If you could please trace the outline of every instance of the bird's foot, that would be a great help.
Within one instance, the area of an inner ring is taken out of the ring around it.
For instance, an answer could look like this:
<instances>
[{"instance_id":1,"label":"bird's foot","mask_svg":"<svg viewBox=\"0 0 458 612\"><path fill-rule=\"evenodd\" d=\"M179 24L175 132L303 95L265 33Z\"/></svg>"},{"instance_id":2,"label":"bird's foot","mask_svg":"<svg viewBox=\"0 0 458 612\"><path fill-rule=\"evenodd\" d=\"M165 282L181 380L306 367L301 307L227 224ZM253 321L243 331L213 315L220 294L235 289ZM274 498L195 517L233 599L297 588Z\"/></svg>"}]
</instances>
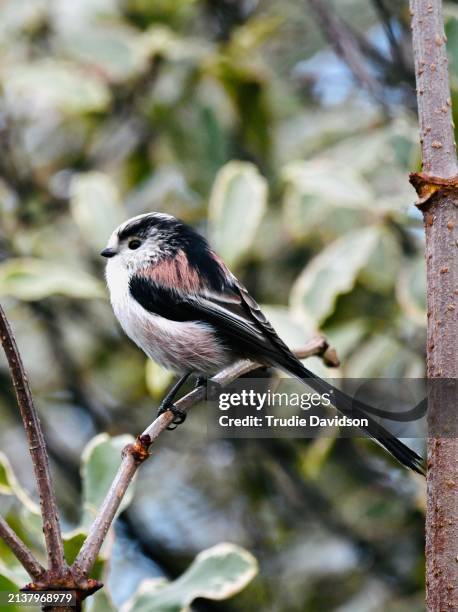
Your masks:
<instances>
[{"instance_id":1,"label":"bird's foot","mask_svg":"<svg viewBox=\"0 0 458 612\"><path fill-rule=\"evenodd\" d=\"M187 414L186 412L176 407L174 403L168 402L163 402L160 406L157 413L158 417L164 413L168 411L172 412L174 417L170 424L167 427L168 430L174 430L177 426L181 424L186 420Z\"/></svg>"},{"instance_id":2,"label":"bird's foot","mask_svg":"<svg viewBox=\"0 0 458 612\"><path fill-rule=\"evenodd\" d=\"M207 378L204 376L200 376L196 378L196 379L194 388L196 389L203 386L206 386L207 382Z\"/></svg>"}]
</instances>

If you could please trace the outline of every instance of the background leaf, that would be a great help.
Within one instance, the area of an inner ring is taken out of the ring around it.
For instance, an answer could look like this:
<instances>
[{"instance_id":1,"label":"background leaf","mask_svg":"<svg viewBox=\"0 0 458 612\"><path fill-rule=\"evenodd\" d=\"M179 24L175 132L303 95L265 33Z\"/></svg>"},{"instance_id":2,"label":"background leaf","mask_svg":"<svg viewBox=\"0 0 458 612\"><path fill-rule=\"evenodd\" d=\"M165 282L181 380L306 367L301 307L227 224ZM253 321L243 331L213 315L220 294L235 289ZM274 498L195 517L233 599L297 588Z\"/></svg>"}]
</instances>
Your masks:
<instances>
[{"instance_id":1,"label":"background leaf","mask_svg":"<svg viewBox=\"0 0 458 612\"><path fill-rule=\"evenodd\" d=\"M100 172L91 172L80 174L74 177L71 184L71 212L76 222L79 226L83 237L97 253L105 246L111 234L122 221L126 219L126 214L122 205L117 189L110 177Z\"/></svg>"},{"instance_id":2,"label":"background leaf","mask_svg":"<svg viewBox=\"0 0 458 612\"><path fill-rule=\"evenodd\" d=\"M6 295L28 301L38 300L55 294L68 296L73 298L90 299L105 297L103 283L78 268L72 269L54 262L30 258L14 258L0 264L0 295Z\"/></svg>"},{"instance_id":3,"label":"background leaf","mask_svg":"<svg viewBox=\"0 0 458 612\"><path fill-rule=\"evenodd\" d=\"M101 110L107 106L110 98L108 90L102 81L90 73L82 70L76 65L54 60L43 60L21 65L16 64L13 69L9 68L5 72L3 79L7 101L17 111L29 111L31 107L38 111L51 107L69 114Z\"/></svg>"},{"instance_id":4,"label":"background leaf","mask_svg":"<svg viewBox=\"0 0 458 612\"><path fill-rule=\"evenodd\" d=\"M333 223L332 217L338 215L339 230L345 229L342 224L346 223L348 228L353 227L372 217L371 206L374 196L367 181L355 169L331 159L318 159L301 162L293 162L285 166L283 170L283 178L286 184L286 188L284 200L284 221L289 232L297 239L303 239L312 235L318 231L326 234L326 222Z\"/></svg>"},{"instance_id":5,"label":"background leaf","mask_svg":"<svg viewBox=\"0 0 458 612\"><path fill-rule=\"evenodd\" d=\"M145 370L146 380L146 384L149 391L154 398L158 399L162 398L173 379L173 374L171 371L164 368L152 360L147 360Z\"/></svg>"},{"instance_id":6,"label":"background leaf","mask_svg":"<svg viewBox=\"0 0 458 612\"><path fill-rule=\"evenodd\" d=\"M230 162L220 170L215 180L210 197L209 214L211 243L217 251L229 265L233 265L241 259L247 252L252 242L266 207L267 191L267 183L253 164L241 162Z\"/></svg>"},{"instance_id":7,"label":"background leaf","mask_svg":"<svg viewBox=\"0 0 458 612\"><path fill-rule=\"evenodd\" d=\"M222 543L200 553L183 575L173 582L165 585L156 581L152 583L147 582L124 608L122 612L179 612L184 610L198 597L216 600L226 599L243 589L253 578L258 570L257 561L249 552L234 544Z\"/></svg>"},{"instance_id":8,"label":"background leaf","mask_svg":"<svg viewBox=\"0 0 458 612\"><path fill-rule=\"evenodd\" d=\"M19 592L19 588L24 584L18 584L3 573L1 566L0 568L0 592L5 593L14 593ZM0 605L0 612L27 612L27 610L31 610L31 608L27 608L22 605L9 604L5 605Z\"/></svg>"},{"instance_id":9,"label":"background leaf","mask_svg":"<svg viewBox=\"0 0 458 612\"><path fill-rule=\"evenodd\" d=\"M370 227L356 232L349 233L329 245L309 263L297 280L291 292L291 304L294 310L299 313L303 312L319 325L333 310L338 295L350 291L354 285L360 271L368 262L379 238L378 229Z\"/></svg>"},{"instance_id":10,"label":"background leaf","mask_svg":"<svg viewBox=\"0 0 458 612\"><path fill-rule=\"evenodd\" d=\"M111 600L108 594L106 589L96 592L95 595L88 599L86 603L86 612L117 612L117 609Z\"/></svg>"},{"instance_id":11,"label":"background leaf","mask_svg":"<svg viewBox=\"0 0 458 612\"><path fill-rule=\"evenodd\" d=\"M397 277L399 269L399 262L402 256L401 248L397 239L389 228L379 227L379 235L375 246L369 257L367 264L362 268L359 279L371 289L377 292L385 293L392 289Z\"/></svg>"},{"instance_id":12,"label":"background leaf","mask_svg":"<svg viewBox=\"0 0 458 612\"><path fill-rule=\"evenodd\" d=\"M110 80L116 82L131 78L146 69L148 58L143 44L141 35L131 28L114 23L100 24L87 26L83 32L78 28L68 28L61 36L59 40L63 52L74 60L96 66L99 71Z\"/></svg>"},{"instance_id":13,"label":"background leaf","mask_svg":"<svg viewBox=\"0 0 458 612\"><path fill-rule=\"evenodd\" d=\"M111 438L108 434L98 434L86 447L82 455L81 474L83 482L83 508L82 527L88 527L92 523L114 477L121 462L121 452L125 445L133 442L134 438L129 435L123 435ZM134 488L132 483L120 506L119 513L131 503Z\"/></svg>"},{"instance_id":14,"label":"background leaf","mask_svg":"<svg viewBox=\"0 0 458 612\"><path fill-rule=\"evenodd\" d=\"M37 515L40 516L40 507L31 499L29 495L19 482L16 477L12 469L9 459L4 453L0 451L0 494L7 495L14 495L28 511Z\"/></svg>"}]
</instances>

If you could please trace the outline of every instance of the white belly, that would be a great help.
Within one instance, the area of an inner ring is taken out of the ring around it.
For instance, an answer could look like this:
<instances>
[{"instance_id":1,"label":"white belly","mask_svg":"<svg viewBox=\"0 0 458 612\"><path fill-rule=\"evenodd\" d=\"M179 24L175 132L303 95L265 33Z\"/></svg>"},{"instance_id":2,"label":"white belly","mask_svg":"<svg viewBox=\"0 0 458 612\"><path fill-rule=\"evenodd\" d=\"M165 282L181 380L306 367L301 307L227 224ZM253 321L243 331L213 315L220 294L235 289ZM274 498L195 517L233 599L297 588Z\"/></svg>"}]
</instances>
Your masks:
<instances>
[{"instance_id":1,"label":"white belly","mask_svg":"<svg viewBox=\"0 0 458 612\"><path fill-rule=\"evenodd\" d=\"M213 374L228 364L230 359L228 354L215 338L210 327L202 323L194 322L177 322L150 313L141 306L129 293L128 274L124 267L113 258L107 264L106 277L113 309L117 318L126 334L152 359L168 369L178 372L191 372L207 374Z\"/></svg>"}]
</instances>

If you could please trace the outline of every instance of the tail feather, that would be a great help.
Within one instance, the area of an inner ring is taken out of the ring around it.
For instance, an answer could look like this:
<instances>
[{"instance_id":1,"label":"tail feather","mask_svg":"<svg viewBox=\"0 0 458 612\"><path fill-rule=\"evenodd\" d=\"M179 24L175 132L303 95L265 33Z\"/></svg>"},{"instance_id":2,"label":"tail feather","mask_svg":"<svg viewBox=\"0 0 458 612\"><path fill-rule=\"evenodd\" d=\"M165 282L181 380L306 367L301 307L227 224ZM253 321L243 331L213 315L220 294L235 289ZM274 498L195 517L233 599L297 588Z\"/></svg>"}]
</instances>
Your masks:
<instances>
[{"instance_id":1,"label":"tail feather","mask_svg":"<svg viewBox=\"0 0 458 612\"><path fill-rule=\"evenodd\" d=\"M426 475L423 465L424 461L419 455L403 443L391 433L373 419L368 412L376 412L376 410L368 406L366 411L364 404L355 400L338 389L337 389L304 367L302 363L294 358L292 358L282 363L277 364L301 380L307 380L307 384L318 392L322 393L332 391L334 399L334 407L344 415L355 418L365 418L368 422L368 427L361 428L367 433L403 465L422 475Z\"/></svg>"}]
</instances>

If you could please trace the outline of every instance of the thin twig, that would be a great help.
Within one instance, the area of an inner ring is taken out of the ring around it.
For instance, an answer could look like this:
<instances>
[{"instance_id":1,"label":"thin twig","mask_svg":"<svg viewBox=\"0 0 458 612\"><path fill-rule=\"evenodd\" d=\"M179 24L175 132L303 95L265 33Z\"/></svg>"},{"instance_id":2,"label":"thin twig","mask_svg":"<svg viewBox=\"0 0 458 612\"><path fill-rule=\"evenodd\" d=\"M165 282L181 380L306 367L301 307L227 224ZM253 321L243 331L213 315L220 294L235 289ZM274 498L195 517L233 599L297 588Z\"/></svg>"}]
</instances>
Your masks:
<instances>
[{"instance_id":1,"label":"thin twig","mask_svg":"<svg viewBox=\"0 0 458 612\"><path fill-rule=\"evenodd\" d=\"M61 575L65 574L67 567L64 557L63 543L52 478L43 434L40 421L33 400L26 373L16 344L14 336L4 312L0 305L0 338L8 363L17 399L27 438L39 494L46 548L50 571Z\"/></svg>"},{"instance_id":2,"label":"thin twig","mask_svg":"<svg viewBox=\"0 0 458 612\"><path fill-rule=\"evenodd\" d=\"M387 38L390 45L391 53L392 58L402 72L407 73L402 49L393 28L392 22L393 16L386 6L384 0L373 0L373 3L381 21Z\"/></svg>"},{"instance_id":3,"label":"thin twig","mask_svg":"<svg viewBox=\"0 0 458 612\"><path fill-rule=\"evenodd\" d=\"M171 423L174 417L171 412L167 411L155 419L138 438L136 443L125 449L120 467L91 527L87 537L72 567L76 579L85 579L91 571L104 540L118 510L122 500L139 466L149 455L148 450L161 434ZM240 360L223 370L213 377L211 381L221 386L225 386L243 375L260 367L260 365L248 360ZM337 357L330 351L325 338L319 337L313 339L302 349L294 353L301 359L316 355L322 355L329 363L338 364ZM206 391L204 387L198 387L174 403L179 410L186 412L194 405L205 398Z\"/></svg>"},{"instance_id":4,"label":"thin twig","mask_svg":"<svg viewBox=\"0 0 458 612\"><path fill-rule=\"evenodd\" d=\"M381 86L371 73L357 43L351 31L341 19L338 15L334 14L325 0L308 0L310 6L314 15L322 30L325 37L334 48L337 55L341 57L348 66L357 82L386 110L388 110L388 105Z\"/></svg>"},{"instance_id":5,"label":"thin twig","mask_svg":"<svg viewBox=\"0 0 458 612\"><path fill-rule=\"evenodd\" d=\"M8 547L13 553L32 579L36 581L41 579L44 575L46 570L38 561L22 540L21 540L11 528L3 517L0 517L0 536Z\"/></svg>"}]
</instances>

